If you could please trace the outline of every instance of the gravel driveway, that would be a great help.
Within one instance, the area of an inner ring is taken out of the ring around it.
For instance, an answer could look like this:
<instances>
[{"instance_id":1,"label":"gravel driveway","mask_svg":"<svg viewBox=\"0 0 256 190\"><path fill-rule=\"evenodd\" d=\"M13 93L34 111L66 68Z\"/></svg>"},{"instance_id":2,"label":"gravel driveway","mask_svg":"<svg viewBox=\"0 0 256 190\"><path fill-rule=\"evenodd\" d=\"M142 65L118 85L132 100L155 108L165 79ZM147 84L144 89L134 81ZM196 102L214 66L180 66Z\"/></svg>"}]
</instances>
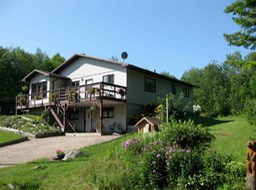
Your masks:
<instances>
[{"instance_id":1,"label":"gravel driveway","mask_svg":"<svg viewBox=\"0 0 256 190\"><path fill-rule=\"evenodd\" d=\"M54 157L57 149L65 150L76 149L95 144L114 139L121 137L119 136L58 136L56 137L51 137L39 139L35 138L30 139L27 141L3 147L0 148L0 167L5 167L21 163L29 162L37 159L44 158L49 158Z\"/></svg>"}]
</instances>

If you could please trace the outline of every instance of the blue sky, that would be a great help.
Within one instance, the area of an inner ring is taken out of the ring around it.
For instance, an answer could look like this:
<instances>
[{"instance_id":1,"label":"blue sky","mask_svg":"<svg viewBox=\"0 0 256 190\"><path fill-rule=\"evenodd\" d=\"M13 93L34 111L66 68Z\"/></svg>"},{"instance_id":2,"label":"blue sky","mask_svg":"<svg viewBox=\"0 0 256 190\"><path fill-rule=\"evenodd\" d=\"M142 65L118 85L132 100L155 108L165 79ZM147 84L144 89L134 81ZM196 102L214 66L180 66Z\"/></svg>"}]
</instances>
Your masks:
<instances>
[{"instance_id":1,"label":"blue sky","mask_svg":"<svg viewBox=\"0 0 256 190\"><path fill-rule=\"evenodd\" d=\"M227 54L239 51L245 56L250 52L242 48L228 46L223 36L223 33L232 33L239 30L238 26L233 22L230 15L224 13L224 8L235 1L227 0L127 0L119 0L0 0L0 46L7 47L20 47L29 52L34 53L38 47L44 52L51 57L58 52L67 59L76 53L85 53L90 56L108 59L112 56L117 56L122 62L121 53L124 51L128 52L128 57L125 62L150 70L159 72L166 71L178 78L186 71L193 67L202 68L209 64L211 60L215 60L221 63L225 60Z\"/></svg>"}]
</instances>

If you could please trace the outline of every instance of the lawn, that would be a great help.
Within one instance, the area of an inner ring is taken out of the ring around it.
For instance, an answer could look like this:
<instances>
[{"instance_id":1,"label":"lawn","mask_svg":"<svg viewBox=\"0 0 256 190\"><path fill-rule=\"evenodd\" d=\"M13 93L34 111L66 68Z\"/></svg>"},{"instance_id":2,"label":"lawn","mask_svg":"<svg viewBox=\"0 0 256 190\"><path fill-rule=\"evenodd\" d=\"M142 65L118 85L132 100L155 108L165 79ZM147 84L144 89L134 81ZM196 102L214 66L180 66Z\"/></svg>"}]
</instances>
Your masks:
<instances>
[{"instance_id":1,"label":"lawn","mask_svg":"<svg viewBox=\"0 0 256 190\"><path fill-rule=\"evenodd\" d=\"M252 139L256 139L256 130L255 132L256 127L251 126L244 117L240 116L238 117L228 117L220 118L217 120L221 123L209 127L210 132L215 135L216 139L213 143L212 147L219 152L223 153L232 154L236 160L245 163L245 158L247 147L247 141Z\"/></svg>"},{"instance_id":2,"label":"lawn","mask_svg":"<svg viewBox=\"0 0 256 190\"><path fill-rule=\"evenodd\" d=\"M15 140L22 138L23 138L22 136L9 132L7 132L0 130L0 144Z\"/></svg>"},{"instance_id":3,"label":"lawn","mask_svg":"<svg viewBox=\"0 0 256 190\"><path fill-rule=\"evenodd\" d=\"M93 184L87 184L85 180L85 176L88 171L86 170L87 166L92 166L96 164L103 163L103 167L106 167L110 157L114 154L120 154L120 152L116 152L116 147L121 147L122 142L126 139L132 137L129 135L113 141L100 144L89 147L83 148L84 156L71 161L52 161L48 159L43 159L33 162L25 164L17 165L12 167L0 169L0 190L8 189L6 184L12 184L16 186L20 189L75 189L94 189ZM105 173L108 170L104 170Z\"/></svg>"},{"instance_id":4,"label":"lawn","mask_svg":"<svg viewBox=\"0 0 256 190\"><path fill-rule=\"evenodd\" d=\"M98 172L98 174L103 176L102 179L107 175L112 175L115 177L115 181L119 181L118 176L113 174L111 168L115 167L118 171L119 165L122 161L122 157L124 150L122 147L122 142L137 135L126 135L116 140L84 148L82 150L85 154L81 157L75 160L62 162L60 161L53 161L46 159L39 160L26 164L17 165L9 168L4 168L0 169L0 189L8 189L7 184L13 184L21 189L97 189L93 184L86 182L86 176L90 176L93 170ZM222 153L232 154L237 161L244 163L246 148L246 143L247 141L256 137L256 133L253 127L248 124L245 118L241 117L227 117L215 119L204 118L200 118L193 118L196 123L202 123L215 135L216 139L212 144L212 148ZM119 172L122 172L121 167Z\"/></svg>"}]
</instances>

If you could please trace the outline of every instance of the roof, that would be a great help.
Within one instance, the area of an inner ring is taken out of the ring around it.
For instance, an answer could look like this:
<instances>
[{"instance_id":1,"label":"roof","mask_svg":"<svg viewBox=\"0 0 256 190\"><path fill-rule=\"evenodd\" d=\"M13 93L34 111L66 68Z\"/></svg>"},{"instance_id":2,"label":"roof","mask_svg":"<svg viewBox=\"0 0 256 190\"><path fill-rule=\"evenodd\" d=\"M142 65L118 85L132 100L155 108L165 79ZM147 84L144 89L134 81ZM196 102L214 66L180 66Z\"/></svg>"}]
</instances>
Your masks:
<instances>
[{"instance_id":1,"label":"roof","mask_svg":"<svg viewBox=\"0 0 256 190\"><path fill-rule=\"evenodd\" d=\"M125 63L109 60L100 58L84 55L86 54L74 54L73 56L68 59L52 71L52 73L56 73L57 74L62 70L71 64L76 60L82 57L85 58L101 61L102 61L115 64L122 66L126 66L126 64L123 64Z\"/></svg>"},{"instance_id":2,"label":"roof","mask_svg":"<svg viewBox=\"0 0 256 190\"><path fill-rule=\"evenodd\" d=\"M140 121L135 124L135 126L138 126L141 122L145 120L146 121L150 124L156 126L154 125L158 125L161 124L161 120L157 118L149 117L143 117Z\"/></svg>"},{"instance_id":3,"label":"roof","mask_svg":"<svg viewBox=\"0 0 256 190\"><path fill-rule=\"evenodd\" d=\"M50 77L59 78L66 79L70 79L67 77L63 76L50 72L43 71L35 69L32 71L26 76L22 79L23 82L28 81L32 80L30 79L32 78L38 74L45 75L43 76Z\"/></svg>"},{"instance_id":4,"label":"roof","mask_svg":"<svg viewBox=\"0 0 256 190\"><path fill-rule=\"evenodd\" d=\"M182 84L187 86L196 87L196 86L186 82L160 74L141 68L131 64L126 64L126 63L109 60L95 57L84 55L86 54L74 54L73 56L68 59L56 68L50 73L53 73L58 74L62 70L71 64L76 60L82 57L82 58L86 58L95 60L102 61L110 63L119 65L123 67L126 67L130 69L144 73L166 80L177 83Z\"/></svg>"},{"instance_id":5,"label":"roof","mask_svg":"<svg viewBox=\"0 0 256 190\"><path fill-rule=\"evenodd\" d=\"M151 75L152 76L153 76L164 79L165 80L166 80L177 83L182 84L187 86L196 87L196 86L186 82L179 80L175 78L170 77L160 74L138 67L134 65L128 64L126 67L136 71Z\"/></svg>"}]
</instances>

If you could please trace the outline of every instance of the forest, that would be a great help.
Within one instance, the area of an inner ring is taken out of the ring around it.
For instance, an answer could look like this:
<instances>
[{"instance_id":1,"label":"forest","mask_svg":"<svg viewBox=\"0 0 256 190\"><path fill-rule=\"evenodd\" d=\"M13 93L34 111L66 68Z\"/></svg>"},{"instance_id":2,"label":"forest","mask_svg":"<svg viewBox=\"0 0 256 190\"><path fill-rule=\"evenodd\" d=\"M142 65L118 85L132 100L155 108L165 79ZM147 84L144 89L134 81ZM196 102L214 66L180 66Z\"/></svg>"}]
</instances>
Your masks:
<instances>
[{"instance_id":1,"label":"forest","mask_svg":"<svg viewBox=\"0 0 256 190\"><path fill-rule=\"evenodd\" d=\"M0 114L3 115L5 114L10 115L15 114L15 97L20 93L26 93L26 89L24 87L22 92L22 86L27 85L20 81L33 70L37 69L45 71L50 71L66 60L58 52L51 58L45 53L40 49L38 48L34 54L29 53L19 47L15 48L5 48L1 46L0 47L0 102Z\"/></svg>"},{"instance_id":2,"label":"forest","mask_svg":"<svg viewBox=\"0 0 256 190\"><path fill-rule=\"evenodd\" d=\"M249 117L255 117L250 114L256 106L255 100L256 90L256 73L255 66L246 64L248 63L256 61L256 52L252 52L243 58L239 52L235 52L226 56L226 61L220 64L215 61L213 61L206 66L202 69L197 68L193 68L185 72L184 73L181 79L187 82L194 84L199 87L194 89L193 94L194 97L193 102L194 105L199 105L203 112L207 113L208 116L221 116L246 114ZM247 118L253 122L254 118Z\"/></svg>"},{"instance_id":3,"label":"forest","mask_svg":"<svg viewBox=\"0 0 256 190\"><path fill-rule=\"evenodd\" d=\"M226 56L226 60L223 64L216 61L211 61L208 65L201 69L195 67L185 71L181 79L196 86L193 92L194 98L193 105L199 105L204 113L205 113L209 116L217 116L238 115L248 113L248 110L254 109L256 104L255 100L256 90L256 70L254 65L248 63L256 61L256 52L252 52L243 58L239 51ZM1 114L15 114L15 97L17 94L22 92L22 88L25 84L21 82L21 79L31 72L34 69L39 69L45 71L50 71L66 60L58 52L51 58L39 48L33 55L20 48L6 48L0 47L0 99Z\"/></svg>"}]
</instances>

